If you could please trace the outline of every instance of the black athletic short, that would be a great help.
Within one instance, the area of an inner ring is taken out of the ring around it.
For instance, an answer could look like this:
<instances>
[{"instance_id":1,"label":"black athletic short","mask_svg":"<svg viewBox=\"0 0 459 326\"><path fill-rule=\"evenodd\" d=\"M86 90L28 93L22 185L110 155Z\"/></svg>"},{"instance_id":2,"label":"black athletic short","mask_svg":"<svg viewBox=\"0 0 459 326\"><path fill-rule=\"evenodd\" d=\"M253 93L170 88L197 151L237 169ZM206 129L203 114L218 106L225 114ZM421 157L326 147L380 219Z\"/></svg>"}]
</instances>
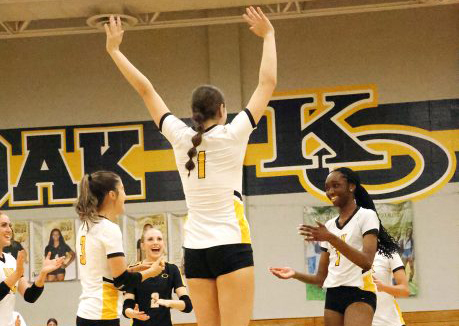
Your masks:
<instances>
[{"instance_id":1,"label":"black athletic short","mask_svg":"<svg viewBox=\"0 0 459 326\"><path fill-rule=\"evenodd\" d=\"M329 309L340 313L344 315L344 313L348 306L356 302L362 302L366 303L372 307L373 311L377 310L376 309L376 303L377 301L375 292L365 291L357 287L343 286L339 287L328 288L326 294L325 309Z\"/></svg>"},{"instance_id":2,"label":"black athletic short","mask_svg":"<svg viewBox=\"0 0 459 326\"><path fill-rule=\"evenodd\" d=\"M230 244L228 245L223 245L202 249L193 249L185 248L184 255L184 267L186 278L201 278L214 279L221 275L227 274L240 269L254 265L252 248L250 244Z\"/></svg>"},{"instance_id":3,"label":"black athletic short","mask_svg":"<svg viewBox=\"0 0 459 326\"><path fill-rule=\"evenodd\" d=\"M77 316L76 322L76 326L120 326L120 319L106 320L90 320L82 318Z\"/></svg>"}]
</instances>

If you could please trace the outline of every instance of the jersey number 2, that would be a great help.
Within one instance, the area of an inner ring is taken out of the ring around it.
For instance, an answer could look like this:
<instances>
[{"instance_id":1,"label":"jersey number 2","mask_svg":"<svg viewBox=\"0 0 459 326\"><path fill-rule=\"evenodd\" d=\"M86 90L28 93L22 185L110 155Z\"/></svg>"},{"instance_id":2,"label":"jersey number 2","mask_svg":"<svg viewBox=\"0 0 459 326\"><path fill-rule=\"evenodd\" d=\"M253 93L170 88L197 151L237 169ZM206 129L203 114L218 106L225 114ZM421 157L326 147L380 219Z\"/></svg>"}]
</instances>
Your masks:
<instances>
[{"instance_id":1,"label":"jersey number 2","mask_svg":"<svg viewBox=\"0 0 459 326\"><path fill-rule=\"evenodd\" d=\"M86 238L85 236L81 236L80 241L81 251L80 260L80 264L82 265L86 265L86 257L85 246Z\"/></svg>"},{"instance_id":2,"label":"jersey number 2","mask_svg":"<svg viewBox=\"0 0 459 326\"><path fill-rule=\"evenodd\" d=\"M199 151L197 158L198 166L198 179L204 179L205 177L205 168L206 156L206 152L204 151Z\"/></svg>"}]
</instances>

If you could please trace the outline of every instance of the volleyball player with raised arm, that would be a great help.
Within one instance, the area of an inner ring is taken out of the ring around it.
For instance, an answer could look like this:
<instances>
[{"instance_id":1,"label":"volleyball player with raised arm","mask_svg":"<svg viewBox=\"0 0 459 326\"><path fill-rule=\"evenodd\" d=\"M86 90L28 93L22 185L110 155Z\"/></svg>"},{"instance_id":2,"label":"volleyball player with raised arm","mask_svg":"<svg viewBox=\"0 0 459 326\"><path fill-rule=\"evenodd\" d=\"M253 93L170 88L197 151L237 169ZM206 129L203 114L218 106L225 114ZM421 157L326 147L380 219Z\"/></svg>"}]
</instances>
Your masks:
<instances>
[{"instance_id":1,"label":"volleyball player with raised arm","mask_svg":"<svg viewBox=\"0 0 459 326\"><path fill-rule=\"evenodd\" d=\"M80 185L80 194L75 207L82 223L77 233L77 256L82 288L82 292L78 308L76 326L119 326L122 303L122 291L139 284L145 279L159 275L164 267L164 262L159 260L142 272L128 272L123 247L121 230L116 222L118 217L124 212L125 193L122 181L117 174L107 171L98 171L84 176Z\"/></svg>"},{"instance_id":2,"label":"volleyball player with raised arm","mask_svg":"<svg viewBox=\"0 0 459 326\"><path fill-rule=\"evenodd\" d=\"M386 256L390 256L397 251L398 247L394 240L387 232L381 224L377 215L375 206L370 196L361 184L357 173L348 168L338 168L330 173L327 178L325 184L326 195L334 205L338 208L339 216L328 221L324 225L318 222L316 226L302 225L298 228L300 235L304 236L306 241L321 241L322 251L317 274L313 275L300 273L288 267L269 269L273 274L282 279L294 278L303 282L322 286L327 289L326 296L324 318L325 326L371 326L374 313L376 309L376 286L373 281L371 268L377 251Z\"/></svg>"},{"instance_id":3,"label":"volleyball player with raised arm","mask_svg":"<svg viewBox=\"0 0 459 326\"><path fill-rule=\"evenodd\" d=\"M277 63L274 30L270 22L260 9L249 7L243 16L252 32L263 39L263 50L259 74L259 82L245 109L238 114L231 123L226 124L227 113L223 94L215 87L206 85L196 88L192 95L192 119L196 129L189 127L179 119L173 116L148 79L137 70L119 50L123 34L120 19L110 18L110 25L105 25L107 37L106 49L123 75L143 99L156 125L172 145L184 190L188 211L188 217L185 227L185 273L198 324L202 326L228 325L247 326L252 313L254 293L254 269L249 226L245 217L241 193L242 187L242 167L249 136L264 113L275 88L277 79Z\"/></svg>"}]
</instances>

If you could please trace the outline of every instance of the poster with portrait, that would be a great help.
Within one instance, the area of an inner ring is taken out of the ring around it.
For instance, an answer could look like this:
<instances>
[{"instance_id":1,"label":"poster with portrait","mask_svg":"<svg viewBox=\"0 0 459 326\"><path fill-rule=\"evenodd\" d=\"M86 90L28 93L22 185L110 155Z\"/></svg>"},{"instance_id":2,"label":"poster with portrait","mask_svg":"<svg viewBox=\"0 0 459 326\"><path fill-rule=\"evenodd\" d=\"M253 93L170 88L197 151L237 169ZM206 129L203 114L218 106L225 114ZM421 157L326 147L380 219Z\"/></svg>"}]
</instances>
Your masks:
<instances>
[{"instance_id":1,"label":"poster with portrait","mask_svg":"<svg viewBox=\"0 0 459 326\"><path fill-rule=\"evenodd\" d=\"M411 202L404 202L397 204L376 204L377 211L383 225L399 244L401 250L400 255L403 261L409 282L411 296L417 295L418 289L414 265L413 227L413 211ZM324 223L338 215L337 209L332 206L320 206L315 207L305 207L303 217L304 224L316 225L315 220ZM305 262L308 274L316 274L321 252L319 242L305 242ZM325 292L318 286L306 284L306 300L325 300Z\"/></svg>"},{"instance_id":2,"label":"poster with portrait","mask_svg":"<svg viewBox=\"0 0 459 326\"><path fill-rule=\"evenodd\" d=\"M136 256L136 261L140 261L144 259L144 253L141 248L141 238L144 231L152 227L158 229L162 232L163 236L164 243L166 244L166 248L164 253L166 260L168 256L167 244L168 238L168 232L167 213L161 213L159 214L145 215L136 218L135 222Z\"/></svg>"},{"instance_id":3,"label":"poster with portrait","mask_svg":"<svg viewBox=\"0 0 459 326\"><path fill-rule=\"evenodd\" d=\"M48 220L34 223L33 270L34 276L38 275L42 267L44 258L49 254L51 259L64 256L65 257L63 266L52 273L48 274L46 281L52 282L76 279L77 273L75 244L76 246L75 219L58 219L54 220Z\"/></svg>"},{"instance_id":4,"label":"poster with portrait","mask_svg":"<svg viewBox=\"0 0 459 326\"><path fill-rule=\"evenodd\" d=\"M30 280L30 226L28 221L16 221L12 223L12 228L13 232L10 246L3 247L3 251L12 254L14 258L17 258L18 252L23 249L25 253L24 275L27 280Z\"/></svg>"}]
</instances>

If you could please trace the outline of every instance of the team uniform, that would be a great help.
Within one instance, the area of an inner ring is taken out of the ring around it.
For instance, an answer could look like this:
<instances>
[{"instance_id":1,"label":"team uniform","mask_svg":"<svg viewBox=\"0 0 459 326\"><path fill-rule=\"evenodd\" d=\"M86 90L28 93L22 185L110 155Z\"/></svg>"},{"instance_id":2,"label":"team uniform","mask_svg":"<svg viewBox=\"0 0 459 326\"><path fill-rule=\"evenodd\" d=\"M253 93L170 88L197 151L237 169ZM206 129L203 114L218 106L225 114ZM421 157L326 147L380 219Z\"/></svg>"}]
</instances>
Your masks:
<instances>
[{"instance_id":1,"label":"team uniform","mask_svg":"<svg viewBox=\"0 0 459 326\"><path fill-rule=\"evenodd\" d=\"M122 236L121 231L118 225L103 217L97 224L90 224L89 228L84 224L79 228L77 237L78 241L77 250L78 265L81 279L82 291L78 308L77 317L77 326L96 325L119 325L119 318L122 306L122 296L115 286L108 264L107 258L120 256L124 256L124 251L122 245Z\"/></svg>"},{"instance_id":2,"label":"team uniform","mask_svg":"<svg viewBox=\"0 0 459 326\"><path fill-rule=\"evenodd\" d=\"M191 138L197 133L182 121L169 113L165 114L160 120L159 129L173 146L177 166L183 186L188 210L188 217L184 228L185 232L184 242L185 254L185 273L187 277L214 278L241 268L253 265L253 260L249 225L245 217L241 193L242 189L242 170L247 144L251 133L256 126L250 110L246 109L237 114L231 123L224 125L215 125L209 128L203 133L202 142L196 149L198 153L194 160L196 166L189 175L185 165L189 159L187 152L192 146Z\"/></svg>"},{"instance_id":3,"label":"team uniform","mask_svg":"<svg viewBox=\"0 0 459 326\"><path fill-rule=\"evenodd\" d=\"M14 288L0 301L0 325L5 326L15 326L14 312L15 300L15 295L17 291L17 283ZM5 281L16 269L16 260L11 254L3 252L3 258L0 258L0 283Z\"/></svg>"},{"instance_id":4,"label":"team uniform","mask_svg":"<svg viewBox=\"0 0 459 326\"><path fill-rule=\"evenodd\" d=\"M327 242L321 242L321 250L329 252L329 259L328 274L323 285L327 290L325 308L337 311L343 314L346 308L354 302L366 302L376 310L376 286L373 281L372 276L372 270L364 271L358 266L343 255ZM376 214L373 210L358 207L353 214L341 227L338 222L339 216L326 222L325 227L332 233L352 247L360 251L363 249L363 237L368 234L378 234L379 230L379 220Z\"/></svg>"},{"instance_id":5,"label":"team uniform","mask_svg":"<svg viewBox=\"0 0 459 326\"><path fill-rule=\"evenodd\" d=\"M405 325L400 309L395 299L391 294L384 292L376 292L378 305L373 319L372 326L401 326ZM392 276L397 270L404 269L404 265L398 253L394 253L390 259L382 255L377 253L374 260L373 267L375 277L385 284L392 284Z\"/></svg>"},{"instance_id":6,"label":"team uniform","mask_svg":"<svg viewBox=\"0 0 459 326\"><path fill-rule=\"evenodd\" d=\"M134 300L139 306L139 310L144 312L151 317L145 322L134 318L132 326L172 326L170 308L157 305L156 306L152 299L152 295L156 293L160 299L171 300L172 296L172 291L184 286L181 274L177 266L166 262L163 272L159 275L155 277L147 279L134 288L131 288L126 291L126 297L130 297L129 294L134 295ZM123 311L130 307L126 306L127 299L123 307Z\"/></svg>"}]
</instances>

